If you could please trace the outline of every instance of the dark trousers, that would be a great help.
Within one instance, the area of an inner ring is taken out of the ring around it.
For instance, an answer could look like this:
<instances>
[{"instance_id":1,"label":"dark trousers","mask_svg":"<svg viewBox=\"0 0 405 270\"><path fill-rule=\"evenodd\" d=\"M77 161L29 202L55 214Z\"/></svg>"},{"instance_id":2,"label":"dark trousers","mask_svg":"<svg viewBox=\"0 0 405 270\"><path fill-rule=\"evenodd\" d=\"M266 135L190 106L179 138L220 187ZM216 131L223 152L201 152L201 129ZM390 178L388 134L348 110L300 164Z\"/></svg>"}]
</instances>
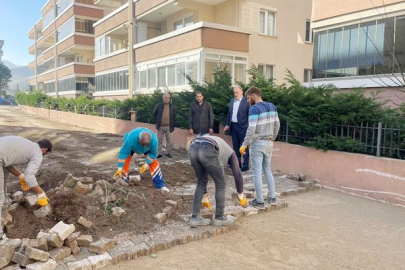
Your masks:
<instances>
[{"instance_id":1,"label":"dark trousers","mask_svg":"<svg viewBox=\"0 0 405 270\"><path fill-rule=\"evenodd\" d=\"M189 152L190 163L194 170L198 180L196 190L194 196L192 217L199 216L202 199L208 180L208 174L213 178L215 185L215 196L216 204L215 217L219 218L224 215L225 201L225 177L223 169L220 164L219 159L219 152L215 148L215 146L205 142L201 143L199 142L195 142L190 145Z\"/></svg>"},{"instance_id":2,"label":"dark trousers","mask_svg":"<svg viewBox=\"0 0 405 270\"><path fill-rule=\"evenodd\" d=\"M233 148L237 156L239 163L239 167L248 169L249 167L249 149L246 149L246 155L243 156L243 163L242 165L241 159L241 155L239 151L240 147L241 147L243 142L246 135L247 130L246 128L242 128L237 124L232 123L231 126L231 133Z\"/></svg>"}]
</instances>

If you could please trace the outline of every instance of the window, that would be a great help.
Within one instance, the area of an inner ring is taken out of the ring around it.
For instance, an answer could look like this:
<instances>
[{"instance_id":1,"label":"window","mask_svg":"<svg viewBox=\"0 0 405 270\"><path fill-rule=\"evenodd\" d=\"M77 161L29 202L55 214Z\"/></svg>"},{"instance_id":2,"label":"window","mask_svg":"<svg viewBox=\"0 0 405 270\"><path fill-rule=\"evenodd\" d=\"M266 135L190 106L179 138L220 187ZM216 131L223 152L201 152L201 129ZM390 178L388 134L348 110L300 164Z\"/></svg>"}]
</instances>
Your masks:
<instances>
[{"instance_id":1,"label":"window","mask_svg":"<svg viewBox=\"0 0 405 270\"><path fill-rule=\"evenodd\" d=\"M197 81L198 69L198 63L196 60L195 62L191 62L186 64L186 73L193 81Z\"/></svg>"},{"instance_id":2,"label":"window","mask_svg":"<svg viewBox=\"0 0 405 270\"><path fill-rule=\"evenodd\" d=\"M57 8L56 11L56 16L58 16L62 14L70 5L72 5L74 1L72 0L61 0L56 3Z\"/></svg>"},{"instance_id":3,"label":"window","mask_svg":"<svg viewBox=\"0 0 405 270\"><path fill-rule=\"evenodd\" d=\"M63 79L58 81L58 92L61 92L72 91L76 90L76 78L74 77L70 77L72 78Z\"/></svg>"},{"instance_id":4,"label":"window","mask_svg":"<svg viewBox=\"0 0 405 270\"><path fill-rule=\"evenodd\" d=\"M54 18L55 12L55 11L53 7L45 14L45 15L43 19L43 29L46 29L53 21L55 17Z\"/></svg>"},{"instance_id":5,"label":"window","mask_svg":"<svg viewBox=\"0 0 405 270\"><path fill-rule=\"evenodd\" d=\"M314 78L325 78L326 76L326 72L327 50L327 31L323 31L321 32L315 33L314 40L314 51L313 60Z\"/></svg>"},{"instance_id":6,"label":"window","mask_svg":"<svg viewBox=\"0 0 405 270\"><path fill-rule=\"evenodd\" d=\"M180 19L173 22L173 30L178 30L185 27L192 25L194 22L194 17L192 14L191 16L185 17Z\"/></svg>"},{"instance_id":7,"label":"window","mask_svg":"<svg viewBox=\"0 0 405 270\"><path fill-rule=\"evenodd\" d=\"M235 82L239 82L246 83L246 79L247 67L246 69L247 65L245 64L235 63L235 67L234 76L233 78Z\"/></svg>"},{"instance_id":8,"label":"window","mask_svg":"<svg viewBox=\"0 0 405 270\"><path fill-rule=\"evenodd\" d=\"M124 90L128 90L128 70L120 70L122 71L118 71L110 73L100 75L96 75L96 90L99 91L107 91ZM87 89L92 90L94 89L94 78L88 78L88 83L86 83L86 85Z\"/></svg>"},{"instance_id":9,"label":"window","mask_svg":"<svg viewBox=\"0 0 405 270\"><path fill-rule=\"evenodd\" d=\"M44 88L42 89L46 92L44 93L54 93L55 91L55 82L46 82L48 83L44 83Z\"/></svg>"},{"instance_id":10,"label":"window","mask_svg":"<svg viewBox=\"0 0 405 270\"><path fill-rule=\"evenodd\" d=\"M274 66L270 65L260 65L259 63L258 68L259 70L263 75L266 79L270 79L274 78Z\"/></svg>"},{"instance_id":11,"label":"window","mask_svg":"<svg viewBox=\"0 0 405 270\"><path fill-rule=\"evenodd\" d=\"M57 36L56 41L58 42L64 39L70 35L73 34L75 30L74 23L75 22L73 17L70 19L65 23L57 29Z\"/></svg>"},{"instance_id":12,"label":"window","mask_svg":"<svg viewBox=\"0 0 405 270\"><path fill-rule=\"evenodd\" d=\"M175 86L176 82L175 84L176 74L176 69L175 65L171 65L167 67L167 86Z\"/></svg>"},{"instance_id":13,"label":"window","mask_svg":"<svg viewBox=\"0 0 405 270\"><path fill-rule=\"evenodd\" d=\"M311 24L310 20L307 20L306 23L305 39L306 42L312 42L312 37Z\"/></svg>"},{"instance_id":14,"label":"window","mask_svg":"<svg viewBox=\"0 0 405 270\"><path fill-rule=\"evenodd\" d=\"M75 21L75 28L76 32L91 34L94 34L94 30L93 25L95 22L95 21L88 20L76 18Z\"/></svg>"},{"instance_id":15,"label":"window","mask_svg":"<svg viewBox=\"0 0 405 270\"><path fill-rule=\"evenodd\" d=\"M309 82L311 81L312 71L313 70L308 69L304 69L304 82Z\"/></svg>"},{"instance_id":16,"label":"window","mask_svg":"<svg viewBox=\"0 0 405 270\"><path fill-rule=\"evenodd\" d=\"M158 68L158 88L162 87L166 87L166 67L160 67L162 68Z\"/></svg>"},{"instance_id":17,"label":"window","mask_svg":"<svg viewBox=\"0 0 405 270\"><path fill-rule=\"evenodd\" d=\"M147 71L145 69L144 71L140 71L139 74L139 78L140 86L141 90L143 88L147 88L147 75L146 77L147 73L146 75Z\"/></svg>"},{"instance_id":18,"label":"window","mask_svg":"<svg viewBox=\"0 0 405 270\"><path fill-rule=\"evenodd\" d=\"M151 68L148 72L149 86L148 88L156 88L157 84L156 83L156 68L152 69Z\"/></svg>"},{"instance_id":19,"label":"window","mask_svg":"<svg viewBox=\"0 0 405 270\"><path fill-rule=\"evenodd\" d=\"M176 65L176 85L185 85L185 64L183 63Z\"/></svg>"},{"instance_id":20,"label":"window","mask_svg":"<svg viewBox=\"0 0 405 270\"><path fill-rule=\"evenodd\" d=\"M275 32L276 22L276 14L273 12L266 10L260 10L260 22L259 33L262 34L271 36L275 36L276 30Z\"/></svg>"}]
</instances>

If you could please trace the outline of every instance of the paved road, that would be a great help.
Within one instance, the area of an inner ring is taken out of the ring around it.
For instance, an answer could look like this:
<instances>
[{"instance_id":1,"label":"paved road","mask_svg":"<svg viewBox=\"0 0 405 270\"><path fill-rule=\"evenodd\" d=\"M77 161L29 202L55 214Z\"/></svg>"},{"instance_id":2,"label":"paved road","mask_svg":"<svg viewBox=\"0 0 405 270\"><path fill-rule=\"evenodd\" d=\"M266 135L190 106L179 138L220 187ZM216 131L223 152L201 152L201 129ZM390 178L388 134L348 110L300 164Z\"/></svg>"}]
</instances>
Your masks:
<instances>
[{"instance_id":1,"label":"paved road","mask_svg":"<svg viewBox=\"0 0 405 270\"><path fill-rule=\"evenodd\" d=\"M238 230L222 235L159 252L157 258L143 257L107 268L111 270L154 269L269 269L363 269L405 269L405 208L382 203L329 190L322 190L288 197L289 207L285 210L271 212L244 218Z\"/></svg>"}]
</instances>

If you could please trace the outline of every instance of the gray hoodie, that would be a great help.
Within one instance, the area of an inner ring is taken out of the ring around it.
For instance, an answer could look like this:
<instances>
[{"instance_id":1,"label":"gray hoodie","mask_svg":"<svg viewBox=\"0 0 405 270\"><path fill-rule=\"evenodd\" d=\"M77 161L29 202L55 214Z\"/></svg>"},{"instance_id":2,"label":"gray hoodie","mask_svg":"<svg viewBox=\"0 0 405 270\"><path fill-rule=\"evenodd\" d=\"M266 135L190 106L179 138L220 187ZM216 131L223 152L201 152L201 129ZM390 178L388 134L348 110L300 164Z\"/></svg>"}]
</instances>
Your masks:
<instances>
[{"instance_id":1,"label":"gray hoodie","mask_svg":"<svg viewBox=\"0 0 405 270\"><path fill-rule=\"evenodd\" d=\"M21 137L17 136L6 136L4 137L0 137L0 165L4 167L16 166L21 165L27 165L24 172L25 176L25 180L27 184L30 188L34 187L38 185L35 175L37 172L41 164L43 159L43 155L41 150L38 144Z\"/></svg>"}]
</instances>

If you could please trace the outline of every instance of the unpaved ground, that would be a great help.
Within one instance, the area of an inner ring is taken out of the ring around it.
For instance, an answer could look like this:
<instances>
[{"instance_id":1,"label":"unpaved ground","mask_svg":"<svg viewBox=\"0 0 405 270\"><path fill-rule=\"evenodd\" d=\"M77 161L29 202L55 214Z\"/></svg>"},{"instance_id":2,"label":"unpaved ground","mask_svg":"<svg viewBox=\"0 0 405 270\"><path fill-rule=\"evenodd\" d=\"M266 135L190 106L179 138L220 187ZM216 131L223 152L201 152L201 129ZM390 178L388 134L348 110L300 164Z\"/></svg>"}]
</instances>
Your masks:
<instances>
[{"instance_id":1,"label":"unpaved ground","mask_svg":"<svg viewBox=\"0 0 405 270\"><path fill-rule=\"evenodd\" d=\"M299 195L288 198L289 208L285 210L272 212L250 217L244 220L236 231L169 249L158 253L157 258L143 257L107 268L111 270L150 269L262 269L365 269L393 269L397 270L405 269L405 208L398 207L329 190L323 190Z\"/></svg>"},{"instance_id":2,"label":"unpaved ground","mask_svg":"<svg viewBox=\"0 0 405 270\"><path fill-rule=\"evenodd\" d=\"M16 107L0 106L0 136L17 135L35 141L41 138L49 138L53 143L53 152L45 156L41 167L37 174L37 179L42 188L47 192L60 186L69 172L76 177L91 177L95 180L106 180L113 184L115 183L111 178L117 167L118 152L122 144L122 136L96 133L90 130L85 130L23 113L19 111ZM154 215L162 211L165 206L165 200L172 199L177 201L180 197L172 194L163 195L155 189L149 175L144 175L140 185L127 189L114 185L111 191L117 195L117 200L112 202L108 205L109 209L118 203L128 213L123 217L119 219L105 212L105 205L88 196L79 195L73 192L61 192L50 196L50 202L54 210L53 214L46 218L40 219L35 218L32 212L22 207L12 213L14 228L9 228L7 232L8 237L15 238L34 238L41 229L48 229L61 220L66 222L75 224L80 231L93 235L96 239L103 236L108 237L114 237L121 233L144 233L152 231L158 226L154 220ZM162 170L167 184L170 188L194 181L194 173L189 164L177 163L175 171L170 164L162 164ZM12 193L21 189L17 178L10 176L7 186L7 192ZM178 220L180 215L190 212L190 204L183 204L170 219ZM172 153L174 159L162 158L163 163L173 160L185 159L187 156L185 151L177 150ZM76 223L80 216L84 216L95 224L90 230ZM131 169L135 170L139 169L139 163L143 157L139 156L134 156Z\"/></svg>"}]
</instances>

